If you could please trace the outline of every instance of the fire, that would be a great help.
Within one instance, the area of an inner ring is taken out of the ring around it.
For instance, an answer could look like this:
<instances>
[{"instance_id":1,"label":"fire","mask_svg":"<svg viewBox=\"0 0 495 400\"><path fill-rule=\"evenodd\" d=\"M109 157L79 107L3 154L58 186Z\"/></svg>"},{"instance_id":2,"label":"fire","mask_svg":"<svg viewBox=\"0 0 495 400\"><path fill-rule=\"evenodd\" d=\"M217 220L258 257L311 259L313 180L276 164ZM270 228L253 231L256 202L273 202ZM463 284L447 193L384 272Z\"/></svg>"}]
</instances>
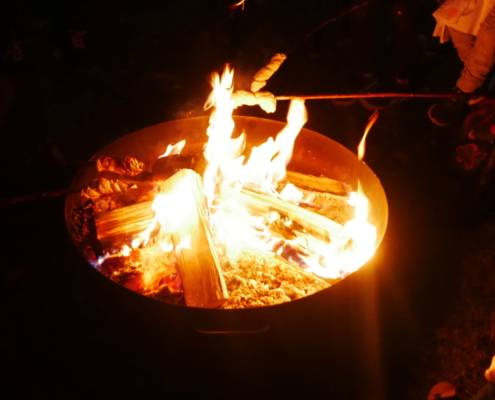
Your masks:
<instances>
[{"instance_id":1,"label":"fire","mask_svg":"<svg viewBox=\"0 0 495 400\"><path fill-rule=\"evenodd\" d=\"M358 191L352 193L349 202L355 209L355 218L345 223L341 235L349 241L352 252L352 258L346 259L347 267L346 269L348 273L353 272L371 258L375 251L375 244L377 235L375 227L367 222L368 214L369 202L367 198L364 194L360 183L358 180ZM365 128L363 137L358 146L358 159L362 161L365 154L365 146L367 135L379 117L379 113L377 109L371 116Z\"/></svg>"},{"instance_id":2,"label":"fire","mask_svg":"<svg viewBox=\"0 0 495 400\"><path fill-rule=\"evenodd\" d=\"M210 124L207 130L207 134L209 138L204 153L205 158L208 163L203 180L205 194L209 204L211 205L222 184L230 171L236 171L240 168L243 161L242 153L245 145L245 135L243 134L236 139L231 139L235 125L232 115L236 103L232 100L233 84L233 71L227 66L221 78L217 73L212 76L212 81L213 91L204 108L214 107L210 117Z\"/></svg>"},{"instance_id":3,"label":"fire","mask_svg":"<svg viewBox=\"0 0 495 400\"><path fill-rule=\"evenodd\" d=\"M185 211L192 208L194 200L189 195L188 188L184 182L180 182L174 188L174 190L164 193L159 193L153 202L151 209L155 211L155 215L148 228L132 241L132 247L135 248L142 245L146 245L150 239L151 234L160 226L159 240L159 244L164 252L170 252L173 248L171 236L188 222L189 215ZM184 248L188 248L187 238L181 245Z\"/></svg>"},{"instance_id":4,"label":"fire","mask_svg":"<svg viewBox=\"0 0 495 400\"><path fill-rule=\"evenodd\" d=\"M217 74L212 75L212 93L205 106L212 109L207 131L208 141L203 152L207 165L202 178L203 188L208 210L208 221L216 243L224 254L234 256L248 247L284 259L291 264L296 265L325 278L339 279L355 271L373 255L376 241L376 228L367 221L368 201L359 184L357 191L351 194L349 200L354 205L355 217L342 225L299 208L302 203L311 203L311 199L295 186L289 183L279 190L279 184L286 176L286 168L291 159L296 138L307 120L307 112L303 100L292 100L287 117L287 124L274 138L270 138L264 143L247 151L245 131L235 139L233 135L235 124L232 115L236 103L232 100L233 86L233 70L227 67L221 76ZM148 229L132 242L132 248L148 243L151 234L159 229L158 241L163 252L192 247L187 235L182 237L180 243L174 242L171 237L188 221L189 216L181 210L192 209L188 202L194 201L180 185L175 186L173 191L158 194L152 207L156 214ZM358 150L360 160L364 156L365 138L379 114L375 113L368 124ZM162 157L180 153L187 143L183 141L169 146ZM299 210L306 212L308 217L297 217ZM311 221L310 215L320 218L317 222ZM150 282L155 279L148 274L145 281Z\"/></svg>"},{"instance_id":5,"label":"fire","mask_svg":"<svg viewBox=\"0 0 495 400\"><path fill-rule=\"evenodd\" d=\"M174 145L171 145L169 144L166 149L165 153L158 157L159 158L161 158L166 157L171 155L180 154L184 147L186 143L186 140L182 140Z\"/></svg>"},{"instance_id":6,"label":"fire","mask_svg":"<svg viewBox=\"0 0 495 400\"><path fill-rule=\"evenodd\" d=\"M293 100L289 109L286 126L274 139L270 138L264 143L252 149L248 159L240 155L244 148L244 137L238 140L237 146L232 145L233 122L232 117L233 105L230 98L232 91L232 71L227 69L221 78L217 76L213 79L213 92L210 101L214 109L208 131L209 140L205 156L210 163L203 179L211 203L216 205L211 210L211 223L219 241L226 247L226 251L235 253L247 247L251 247L278 255L324 277L337 279L354 271L370 258L373 253L376 239L376 229L366 221L368 202L359 187L356 194L355 218L344 225L332 230L332 236L329 242L295 230L296 238L288 239L271 233L269 226L282 217L275 211L256 215L239 201L238 193L244 188L254 190L297 204L303 200L304 194L293 185L286 185L281 192L277 192L277 184L286 176L286 167L291 159L295 140L307 120L307 113L303 100ZM289 219L281 222L291 230L293 222ZM369 123L365 135L373 125ZM227 153L225 149L236 149ZM377 113L372 121L376 121ZM364 139L361 147L364 149Z\"/></svg>"},{"instance_id":7,"label":"fire","mask_svg":"<svg viewBox=\"0 0 495 400\"><path fill-rule=\"evenodd\" d=\"M257 148L253 148L251 155L242 172L242 184L256 184L261 192L278 195L275 188L278 182L285 178L286 172L286 167L291 159L293 150L294 142L300 131L307 121L307 113L303 100L292 100L289 108L286 127L278 134L275 140L271 139L261 145Z\"/></svg>"},{"instance_id":8,"label":"fire","mask_svg":"<svg viewBox=\"0 0 495 400\"><path fill-rule=\"evenodd\" d=\"M245 1L247 0L242 0L238 2L230 5L229 8L232 9L236 9L240 7L243 11L245 8Z\"/></svg>"},{"instance_id":9,"label":"fire","mask_svg":"<svg viewBox=\"0 0 495 400\"><path fill-rule=\"evenodd\" d=\"M365 151L365 144L367 136L370 130L375 123L379 116L379 113L377 109L371 116L365 128L365 130L362 138L358 146L358 157L359 161L364 159Z\"/></svg>"}]
</instances>

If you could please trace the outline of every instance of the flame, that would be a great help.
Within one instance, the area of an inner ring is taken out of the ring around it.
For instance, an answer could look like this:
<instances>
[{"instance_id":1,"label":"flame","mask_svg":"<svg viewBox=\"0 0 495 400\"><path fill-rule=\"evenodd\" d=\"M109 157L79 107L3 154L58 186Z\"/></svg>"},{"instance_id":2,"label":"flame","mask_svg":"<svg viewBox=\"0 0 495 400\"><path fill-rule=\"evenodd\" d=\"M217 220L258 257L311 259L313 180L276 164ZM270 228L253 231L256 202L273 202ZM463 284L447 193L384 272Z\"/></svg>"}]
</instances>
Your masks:
<instances>
[{"instance_id":1,"label":"flame","mask_svg":"<svg viewBox=\"0 0 495 400\"><path fill-rule=\"evenodd\" d=\"M131 248L129 246L125 245L124 245L121 250L121 252L122 256L126 256L126 257L130 255L131 253Z\"/></svg>"},{"instance_id":2,"label":"flame","mask_svg":"<svg viewBox=\"0 0 495 400\"><path fill-rule=\"evenodd\" d=\"M376 240L377 236L375 227L367 221L369 209L369 199L364 194L360 182L358 182L358 190L355 196L354 204L355 210L355 218L345 223L342 231L343 237L348 239L353 242L349 242L353 254L353 258L349 260L348 271L349 273L354 271L371 258L374 253Z\"/></svg>"},{"instance_id":3,"label":"flame","mask_svg":"<svg viewBox=\"0 0 495 400\"><path fill-rule=\"evenodd\" d=\"M145 245L149 242L152 233L160 226L160 231L159 244L164 252L172 251L173 247L170 237L175 232L186 222L189 216L186 211L194 207L194 200L191 196L186 183L179 181L178 185L173 190L166 193L159 193L155 198L152 204L151 209L156 212L152 221L146 230L139 234L132 242L131 247L134 248Z\"/></svg>"},{"instance_id":4,"label":"flame","mask_svg":"<svg viewBox=\"0 0 495 400\"><path fill-rule=\"evenodd\" d=\"M303 200L304 194L300 191L292 184L287 184L280 193L280 198L283 200L296 203L300 202Z\"/></svg>"},{"instance_id":5,"label":"flame","mask_svg":"<svg viewBox=\"0 0 495 400\"><path fill-rule=\"evenodd\" d=\"M379 116L379 113L377 109L371 116L369 119L367 124L365 128L365 131L361 140L358 146L358 157L359 161L364 159L365 151L365 144L367 136L371 128L375 123Z\"/></svg>"},{"instance_id":6,"label":"flame","mask_svg":"<svg viewBox=\"0 0 495 400\"><path fill-rule=\"evenodd\" d=\"M330 221L331 235L313 235L297 221L293 221L290 217L268 207L250 208L240 200L247 190L254 190L292 204L311 201L309 197L292 184L288 184L279 192L278 185L286 177L286 168L291 159L296 139L307 120L307 112L303 100L293 100L290 105L286 125L277 135L247 152L246 147L246 132L233 139L235 125L232 115L236 103L232 100L233 86L233 70L227 66L221 75L213 73L211 81L212 91L204 107L212 109L207 130L208 141L203 152L207 163L203 176L203 187L209 210L209 220L211 229L224 254L231 256L247 248L252 248L283 257L289 262L298 265L323 277L335 279L344 277L356 270L373 255L376 241L376 228L368 222L368 201L358 181L358 190L349 199L355 207L355 217L343 225ZM152 233L160 227L160 234L156 237L164 253L180 247L189 248L191 244L187 237L182 237L179 244L171 238L187 220L188 216L181 211L189 209L188 201L193 201L181 185L177 185L172 192L161 193L155 198L152 207L156 214L148 229L132 242L132 248L147 244ZM365 138L379 115L376 111L370 119L358 149L360 160L364 156ZM173 146L169 145L163 157L180 152L185 143L180 142ZM152 282L155 278L151 275L146 277L146 282Z\"/></svg>"},{"instance_id":7,"label":"flame","mask_svg":"<svg viewBox=\"0 0 495 400\"><path fill-rule=\"evenodd\" d=\"M184 147L186 143L185 139L173 145L168 145L164 154L161 155L157 158L161 158L166 157L171 155L180 154Z\"/></svg>"},{"instance_id":8,"label":"flame","mask_svg":"<svg viewBox=\"0 0 495 400\"><path fill-rule=\"evenodd\" d=\"M371 224L367 221L369 209L369 202L362 189L361 182L358 180L358 188L357 192L352 192L349 197L348 202L354 209L355 217L351 220L346 222L343 227L338 239L337 251L334 249L328 249L334 254L328 254L325 260L332 260L332 266L324 265L328 268L313 270L319 275L333 278L337 275L336 266L341 269L340 273L349 274L357 270L372 257L375 251L375 245L377 236L376 227ZM365 128L363 137L358 146L358 159L363 160L365 153L365 146L367 135L379 116L378 109L371 116ZM322 249L324 254L327 249Z\"/></svg>"},{"instance_id":9,"label":"flame","mask_svg":"<svg viewBox=\"0 0 495 400\"><path fill-rule=\"evenodd\" d=\"M242 161L236 161L240 156L244 148L245 139L243 134L236 140L231 139L235 126L232 114L235 107L235 103L231 97L233 90L233 71L227 65L221 77L217 74L213 74L211 83L213 90L204 108L214 107L210 117L210 124L207 130L207 134L209 139L204 152L205 159L207 160L208 164L205 170L203 179L205 195L210 205L211 205L216 195L223 180L223 176L228 170L237 169Z\"/></svg>"},{"instance_id":10,"label":"flame","mask_svg":"<svg viewBox=\"0 0 495 400\"><path fill-rule=\"evenodd\" d=\"M244 168L242 178L243 184L250 183L257 183L259 190L265 193L276 194L275 185L286 177L286 167L291 159L293 150L294 142L303 126L307 121L307 112L303 100L297 99L291 101L287 117L287 124L277 136L274 141L271 137L264 143L258 147L254 147L250 157Z\"/></svg>"},{"instance_id":11,"label":"flame","mask_svg":"<svg viewBox=\"0 0 495 400\"><path fill-rule=\"evenodd\" d=\"M243 11L245 7L245 4L246 0L242 0L237 3L232 4L228 7L231 9L236 9L240 7Z\"/></svg>"}]
</instances>

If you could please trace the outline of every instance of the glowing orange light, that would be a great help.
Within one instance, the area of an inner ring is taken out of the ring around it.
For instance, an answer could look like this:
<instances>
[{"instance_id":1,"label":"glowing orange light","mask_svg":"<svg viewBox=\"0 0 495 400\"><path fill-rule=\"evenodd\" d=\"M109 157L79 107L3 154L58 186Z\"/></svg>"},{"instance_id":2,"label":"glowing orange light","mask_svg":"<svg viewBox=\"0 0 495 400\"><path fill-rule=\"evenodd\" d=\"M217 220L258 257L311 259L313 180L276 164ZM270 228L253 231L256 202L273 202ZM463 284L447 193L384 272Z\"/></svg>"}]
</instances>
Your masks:
<instances>
[{"instance_id":1,"label":"glowing orange light","mask_svg":"<svg viewBox=\"0 0 495 400\"><path fill-rule=\"evenodd\" d=\"M365 131L362 139L358 146L358 158L359 160L363 160L365 153L365 144L367 136L371 128L379 117L379 113L377 109L371 116L365 128Z\"/></svg>"},{"instance_id":2,"label":"glowing orange light","mask_svg":"<svg viewBox=\"0 0 495 400\"><path fill-rule=\"evenodd\" d=\"M311 201L302 191L292 184L288 184L280 191L278 183L285 178L287 166L291 159L296 138L307 120L307 112L303 101L299 99L292 100L287 117L287 124L278 134L245 154L246 133L232 139L235 123L232 115L235 105L232 98L233 88L233 70L227 67L223 73L212 75L212 92L206 104L207 108L213 108L207 130L208 141L203 152L207 163L203 176L203 186L209 210L209 221L212 232L225 253L234 257L238 251L248 248L272 254L282 254L284 248L298 249L298 264L321 276L336 279L344 277L358 269L373 255L376 241L376 228L367 221L368 201L360 185L352 196L355 218L342 225L328 219L332 228L331 239L324 240L304 231L297 231L291 239L273 235L269 225L279 220L287 227L291 228L294 222L289 214L282 219L280 213L258 199L254 208L247 200L246 193L262 192L266 199L273 197L294 204ZM164 253L172 250L171 235L187 222L188 216L180 211L190 209L184 206L190 199L179 183L173 192L161 193L155 198L152 207L156 214L150 226L132 242L133 248L147 243L156 227L160 224L160 233L157 240ZM359 159L363 159L366 136L378 117L377 111L370 118L358 149ZM185 144L180 142L173 146L169 146L164 156L179 153ZM145 282L155 282L156 271L150 271L144 278ZM186 248L191 245L186 238L177 246Z\"/></svg>"},{"instance_id":3,"label":"glowing orange light","mask_svg":"<svg viewBox=\"0 0 495 400\"><path fill-rule=\"evenodd\" d=\"M235 9L241 7L242 11L243 9L244 11L245 5L246 0L242 0L237 3L233 4L228 7L231 9Z\"/></svg>"}]
</instances>

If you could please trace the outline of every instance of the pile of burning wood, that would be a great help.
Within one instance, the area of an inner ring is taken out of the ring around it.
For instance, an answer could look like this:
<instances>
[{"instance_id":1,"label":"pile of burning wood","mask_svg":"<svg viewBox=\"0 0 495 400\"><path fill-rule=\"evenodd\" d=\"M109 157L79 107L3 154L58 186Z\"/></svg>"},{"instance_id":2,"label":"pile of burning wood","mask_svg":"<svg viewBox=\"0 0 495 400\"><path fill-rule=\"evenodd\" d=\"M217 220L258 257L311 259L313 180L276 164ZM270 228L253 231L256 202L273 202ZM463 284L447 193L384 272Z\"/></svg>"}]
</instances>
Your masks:
<instances>
[{"instance_id":1,"label":"pile of burning wood","mask_svg":"<svg viewBox=\"0 0 495 400\"><path fill-rule=\"evenodd\" d=\"M134 291L163 301L203 308L245 308L278 304L307 296L325 288L356 270L373 254L376 236L375 228L366 221L367 201L363 195L352 191L350 185L324 177L307 175L285 169L291 158L295 139L306 121L306 113L303 102L294 102L289 111L287 125L278 135L259 146L247 150L245 133L232 139L234 124L231 111L239 105L232 87L233 71L226 70L223 76L214 78L211 104L214 108L207 133L208 143L188 143L184 141L169 145L165 153L149 165L132 157L123 158L101 157L95 163L97 172L95 179L81 191L82 205L73 209L71 220L73 237L83 250L86 257L105 276Z\"/></svg>"}]
</instances>

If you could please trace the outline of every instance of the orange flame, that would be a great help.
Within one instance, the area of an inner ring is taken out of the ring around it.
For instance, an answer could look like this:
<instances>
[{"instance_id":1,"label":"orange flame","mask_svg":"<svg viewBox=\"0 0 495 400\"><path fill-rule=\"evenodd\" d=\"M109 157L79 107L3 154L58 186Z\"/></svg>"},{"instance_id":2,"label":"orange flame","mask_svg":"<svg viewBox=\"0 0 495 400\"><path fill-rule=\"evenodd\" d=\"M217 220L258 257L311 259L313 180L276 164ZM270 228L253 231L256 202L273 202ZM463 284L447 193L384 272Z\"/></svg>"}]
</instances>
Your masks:
<instances>
[{"instance_id":1,"label":"orange flame","mask_svg":"<svg viewBox=\"0 0 495 400\"><path fill-rule=\"evenodd\" d=\"M165 153L159 156L158 158L161 158L166 157L171 155L180 154L184 147L186 143L185 139L173 145L169 144L166 149Z\"/></svg>"},{"instance_id":2,"label":"orange flame","mask_svg":"<svg viewBox=\"0 0 495 400\"><path fill-rule=\"evenodd\" d=\"M343 277L359 268L373 255L376 238L376 228L367 222L368 202L359 183L357 193L353 194L355 218L342 225L329 221L334 228L330 239L322 240L304 230L297 231L299 224L294 224L289 215L284 216L269 207L249 207L241 201L240 190L255 189L293 204L308 200L296 186L289 184L279 193L277 183L286 176L286 167L291 159L296 138L307 120L307 113L303 100L292 100L289 110L286 125L274 138L270 137L265 143L251 149L247 162L244 155L246 140L244 131L238 138L232 138L235 124L232 114L236 103L232 100L233 86L233 70L227 66L222 75L212 74L212 92L204 107L212 108L207 134L209 138L204 151L204 156L208 163L203 176L203 186L209 209L210 226L222 248L232 257L240 249L251 248L288 257L295 252L297 257L286 260L294 262L323 277L336 278ZM158 242L165 253L173 248L170 237L189 217L181 212L188 197L179 184L172 193L160 193L151 206L156 213L153 223L132 244L133 248L149 240L149 235L160 225ZM379 115L376 111L370 118L358 150L360 160L364 155L365 138ZM291 240L280 234L273 234L273 223L280 223L291 229L295 225ZM180 152L184 144L180 142L173 146L169 146L164 156ZM191 246L186 239L179 246Z\"/></svg>"},{"instance_id":3,"label":"orange flame","mask_svg":"<svg viewBox=\"0 0 495 400\"><path fill-rule=\"evenodd\" d=\"M245 7L245 4L246 0L242 0L237 3L232 4L228 7L231 9L236 9L240 7L243 11Z\"/></svg>"},{"instance_id":4,"label":"orange flame","mask_svg":"<svg viewBox=\"0 0 495 400\"><path fill-rule=\"evenodd\" d=\"M365 131L361 141L358 146L358 158L359 160L363 160L365 153L365 144L367 136L371 128L375 123L379 116L379 113L377 109L371 116L365 128Z\"/></svg>"}]
</instances>

